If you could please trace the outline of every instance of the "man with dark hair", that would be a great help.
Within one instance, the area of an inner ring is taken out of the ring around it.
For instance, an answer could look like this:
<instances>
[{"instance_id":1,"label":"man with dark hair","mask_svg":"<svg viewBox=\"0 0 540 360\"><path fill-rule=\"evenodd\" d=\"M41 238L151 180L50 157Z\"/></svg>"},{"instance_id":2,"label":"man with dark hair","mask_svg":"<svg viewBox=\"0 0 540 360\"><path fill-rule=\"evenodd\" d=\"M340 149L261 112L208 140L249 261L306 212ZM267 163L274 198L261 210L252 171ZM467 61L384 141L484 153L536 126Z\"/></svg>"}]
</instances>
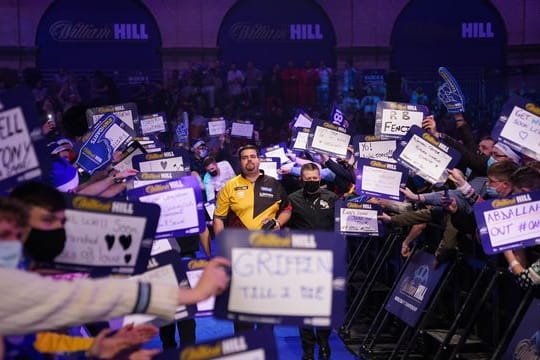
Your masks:
<instances>
[{"instance_id":1,"label":"man with dark hair","mask_svg":"<svg viewBox=\"0 0 540 360\"><path fill-rule=\"evenodd\" d=\"M334 209L338 196L329 190L320 188L321 177L319 167L313 163L307 163L301 166L300 172L303 188L292 193L289 197L292 207L291 217L288 223L291 229L333 231L334 227ZM314 347L317 342L319 346L319 357L326 360L330 355L330 349L328 340L331 332L330 328L300 328L300 333L303 351L303 360L314 359Z\"/></svg>"},{"instance_id":2,"label":"man with dark hair","mask_svg":"<svg viewBox=\"0 0 540 360\"><path fill-rule=\"evenodd\" d=\"M226 224L230 227L258 230L262 228L264 224L273 221L272 229L278 229L289 220L291 213L291 207L286 192L278 181L258 170L260 162L258 148L253 145L247 145L240 148L238 152L240 159L241 174L233 178L226 183L218 194L213 221L213 228L216 235L222 232ZM235 322L235 332L251 329L252 325L239 322Z\"/></svg>"}]
</instances>

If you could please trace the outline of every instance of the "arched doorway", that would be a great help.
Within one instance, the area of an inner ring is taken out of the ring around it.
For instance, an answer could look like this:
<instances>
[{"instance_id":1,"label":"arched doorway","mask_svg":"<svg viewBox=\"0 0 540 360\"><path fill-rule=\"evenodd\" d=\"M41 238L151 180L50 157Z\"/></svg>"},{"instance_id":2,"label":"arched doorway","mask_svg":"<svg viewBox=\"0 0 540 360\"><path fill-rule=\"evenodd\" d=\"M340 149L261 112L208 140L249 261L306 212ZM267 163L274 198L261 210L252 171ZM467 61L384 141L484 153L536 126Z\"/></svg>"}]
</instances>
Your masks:
<instances>
[{"instance_id":1,"label":"arched doorway","mask_svg":"<svg viewBox=\"0 0 540 360\"><path fill-rule=\"evenodd\" d=\"M292 60L301 67L308 59L316 67L322 59L330 66L335 66L335 33L331 21L321 6L312 0L239 0L230 9L225 16L220 27L217 44L220 49L222 59L228 64L235 63L242 68L250 60L262 68L266 68L275 63L283 65Z\"/></svg>"},{"instance_id":2,"label":"arched doorway","mask_svg":"<svg viewBox=\"0 0 540 360\"><path fill-rule=\"evenodd\" d=\"M52 3L44 13L37 28L36 43L38 48L37 65L43 72L46 77L61 68L80 74L90 74L97 69L112 74L121 85L145 80L162 79L161 36L158 25L151 13L141 1L133 0L86 0L82 1L58 0Z\"/></svg>"},{"instance_id":3,"label":"arched doorway","mask_svg":"<svg viewBox=\"0 0 540 360\"><path fill-rule=\"evenodd\" d=\"M411 84L439 80L437 70L439 66L445 66L454 74L471 100L485 98L486 94L480 83L496 70L502 68L505 64L506 29L503 20L495 7L485 0L411 0L402 11L394 24L391 39L391 67L399 71Z\"/></svg>"}]
</instances>

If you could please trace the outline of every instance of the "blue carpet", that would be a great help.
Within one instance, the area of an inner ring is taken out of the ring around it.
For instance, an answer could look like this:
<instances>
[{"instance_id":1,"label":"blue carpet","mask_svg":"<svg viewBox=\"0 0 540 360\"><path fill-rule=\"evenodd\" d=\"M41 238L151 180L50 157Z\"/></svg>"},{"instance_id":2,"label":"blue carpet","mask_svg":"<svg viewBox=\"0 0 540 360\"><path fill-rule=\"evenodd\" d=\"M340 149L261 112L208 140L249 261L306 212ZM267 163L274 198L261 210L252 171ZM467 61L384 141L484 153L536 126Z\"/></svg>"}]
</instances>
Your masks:
<instances>
[{"instance_id":1,"label":"blue carpet","mask_svg":"<svg viewBox=\"0 0 540 360\"><path fill-rule=\"evenodd\" d=\"M289 326L276 326L274 329L279 355L279 359L285 360L294 359L301 359L302 354L301 343L297 328ZM205 317L201 318L197 318L196 332L197 342L202 342L214 339L233 335L233 327L232 322L224 320L219 320L212 317ZM330 345L332 353L331 359L356 359L346 348L337 334L333 331L330 337ZM148 348L161 348L161 343L158 336L156 337L144 347ZM177 343L178 341L178 333L177 335Z\"/></svg>"}]
</instances>

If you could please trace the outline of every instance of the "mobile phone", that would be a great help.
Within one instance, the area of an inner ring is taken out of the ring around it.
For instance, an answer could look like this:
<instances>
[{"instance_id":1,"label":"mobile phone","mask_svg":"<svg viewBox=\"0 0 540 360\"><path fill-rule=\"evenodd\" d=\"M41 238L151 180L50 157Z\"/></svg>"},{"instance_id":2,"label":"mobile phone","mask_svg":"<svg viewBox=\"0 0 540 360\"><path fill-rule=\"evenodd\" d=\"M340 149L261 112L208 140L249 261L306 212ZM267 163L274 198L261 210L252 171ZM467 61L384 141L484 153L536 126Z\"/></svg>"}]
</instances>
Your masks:
<instances>
[{"instance_id":1,"label":"mobile phone","mask_svg":"<svg viewBox=\"0 0 540 360\"><path fill-rule=\"evenodd\" d=\"M274 228L276 224L276 220L272 219L262 225L262 230L270 230Z\"/></svg>"}]
</instances>

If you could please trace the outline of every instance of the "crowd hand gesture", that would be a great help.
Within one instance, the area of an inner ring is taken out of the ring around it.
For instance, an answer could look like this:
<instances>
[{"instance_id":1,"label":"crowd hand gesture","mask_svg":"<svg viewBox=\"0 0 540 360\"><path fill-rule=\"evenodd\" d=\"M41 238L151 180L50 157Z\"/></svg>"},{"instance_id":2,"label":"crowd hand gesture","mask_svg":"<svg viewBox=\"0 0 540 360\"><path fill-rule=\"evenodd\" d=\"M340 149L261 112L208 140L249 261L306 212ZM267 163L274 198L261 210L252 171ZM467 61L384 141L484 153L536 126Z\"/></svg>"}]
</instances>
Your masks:
<instances>
[{"instance_id":1,"label":"crowd hand gesture","mask_svg":"<svg viewBox=\"0 0 540 360\"><path fill-rule=\"evenodd\" d=\"M453 214L454 214L457 212L458 208L456 200L453 197L447 198L443 196L441 199L441 203L442 203L444 209Z\"/></svg>"},{"instance_id":2,"label":"crowd hand gesture","mask_svg":"<svg viewBox=\"0 0 540 360\"><path fill-rule=\"evenodd\" d=\"M409 257L411 254L412 253L410 245L404 242L402 244L400 254L401 252L401 256L405 257Z\"/></svg>"},{"instance_id":3,"label":"crowd hand gesture","mask_svg":"<svg viewBox=\"0 0 540 360\"><path fill-rule=\"evenodd\" d=\"M112 336L108 336L113 330L109 328L103 330L97 335L88 352L88 356L100 359L114 359L123 352L140 345L152 339L158 332L158 328L152 325L141 325L135 326L131 324L125 326ZM147 350L145 352L154 355L160 350ZM140 356L133 359L144 359L141 352ZM133 354L137 353L139 351L135 351Z\"/></svg>"},{"instance_id":4,"label":"crowd hand gesture","mask_svg":"<svg viewBox=\"0 0 540 360\"><path fill-rule=\"evenodd\" d=\"M390 216L387 214L383 212L380 214L382 215L378 215L377 218L385 223L387 223L391 222L391 216Z\"/></svg>"},{"instance_id":5,"label":"crowd hand gesture","mask_svg":"<svg viewBox=\"0 0 540 360\"><path fill-rule=\"evenodd\" d=\"M129 168L131 169L126 169L119 172L114 173L114 177L117 179L122 179L122 180L132 176L135 176L139 171L135 169L133 169Z\"/></svg>"},{"instance_id":6,"label":"crowd hand gesture","mask_svg":"<svg viewBox=\"0 0 540 360\"><path fill-rule=\"evenodd\" d=\"M422 128L432 135L438 138L440 134L437 129L435 119L433 115L430 115L423 119L422 124Z\"/></svg>"},{"instance_id":7,"label":"crowd hand gesture","mask_svg":"<svg viewBox=\"0 0 540 360\"><path fill-rule=\"evenodd\" d=\"M295 162L297 157L295 153L289 150L288 149L286 155L291 161Z\"/></svg>"},{"instance_id":8,"label":"crowd hand gesture","mask_svg":"<svg viewBox=\"0 0 540 360\"><path fill-rule=\"evenodd\" d=\"M449 175L449 179L454 182L457 186L458 187L463 187L467 182L462 172L458 169L454 168L455 169L447 169L448 175Z\"/></svg>"},{"instance_id":9,"label":"crowd hand gesture","mask_svg":"<svg viewBox=\"0 0 540 360\"><path fill-rule=\"evenodd\" d=\"M329 156L327 154L323 153L319 153L321 161L321 165L323 165L329 160Z\"/></svg>"},{"instance_id":10,"label":"crowd hand gesture","mask_svg":"<svg viewBox=\"0 0 540 360\"><path fill-rule=\"evenodd\" d=\"M207 299L212 296L221 294L228 286L229 276L225 271L225 267L230 267L231 265L230 261L222 257L215 257L208 262L208 263L204 268L202 276L196 286L193 290L195 293L196 302Z\"/></svg>"},{"instance_id":11,"label":"crowd hand gesture","mask_svg":"<svg viewBox=\"0 0 540 360\"><path fill-rule=\"evenodd\" d=\"M278 174L282 175L286 175L291 173L291 169L293 168L289 167L281 166L283 167L279 167L281 168L277 170Z\"/></svg>"},{"instance_id":12,"label":"crowd hand gesture","mask_svg":"<svg viewBox=\"0 0 540 360\"><path fill-rule=\"evenodd\" d=\"M47 135L56 129L56 124L52 121L47 121L41 126L43 135Z\"/></svg>"},{"instance_id":13,"label":"crowd hand gesture","mask_svg":"<svg viewBox=\"0 0 540 360\"><path fill-rule=\"evenodd\" d=\"M409 188L405 187L406 188L400 188L400 192L405 196L407 200L413 201L417 201L418 199L418 195L411 191Z\"/></svg>"}]
</instances>

